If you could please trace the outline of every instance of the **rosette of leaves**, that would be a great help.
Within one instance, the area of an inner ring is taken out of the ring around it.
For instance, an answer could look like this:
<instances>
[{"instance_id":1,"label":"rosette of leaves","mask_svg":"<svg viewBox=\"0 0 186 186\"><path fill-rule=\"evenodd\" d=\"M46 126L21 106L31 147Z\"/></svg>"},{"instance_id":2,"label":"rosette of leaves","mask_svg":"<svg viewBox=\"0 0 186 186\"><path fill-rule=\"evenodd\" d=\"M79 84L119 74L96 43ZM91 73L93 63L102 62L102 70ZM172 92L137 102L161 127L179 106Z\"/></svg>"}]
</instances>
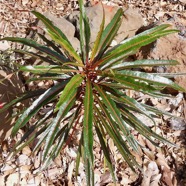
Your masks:
<instances>
[{"instance_id":1,"label":"rosette of leaves","mask_svg":"<svg viewBox=\"0 0 186 186\"><path fill-rule=\"evenodd\" d=\"M77 150L76 167L77 174L81 157L83 159L86 175L87 185L94 185L94 156L93 152L94 136L97 135L108 167L115 181L114 169L110 157L110 151L106 141L110 137L126 162L134 170L139 167L131 151L138 151L141 146L131 132L134 129L154 144L159 145L153 140L156 139L168 143L168 141L149 128L144 122L137 118L136 113L143 115L154 122L153 115L172 114L141 103L131 97L127 96L126 91L131 90L137 91L155 97L168 97L161 92L166 86L180 91L184 91L184 89L163 75L136 71L136 67L148 67L155 66L176 65L178 61L172 60L138 60L131 62L126 61L127 57L137 52L141 47L150 44L160 37L177 32L179 31L174 29L169 29L170 25L164 24L145 31L131 38L126 39L111 49L110 45L116 35L121 24L124 13L122 9L118 10L109 24L105 26L105 16L103 10L103 18L97 38L91 50L90 47L90 38L91 32L88 19L86 15L82 0L79 0L80 12L80 52L75 51L65 34L48 19L38 12L34 11L32 13L45 24L47 33L52 38L49 40L41 36L46 45L42 45L30 39L12 37L8 37L1 39L21 43L36 49L37 53L23 50L18 52L40 59L49 65L36 65L20 66L18 70L31 73L35 76L28 81L53 80L56 82L52 87L46 90L29 91L4 106L1 110L1 112L13 105L25 99L34 98L33 103L21 113L14 126L12 132L13 138L21 128L28 124L28 121L38 113L42 107L48 104L53 104L53 109L48 112L39 120L32 125L28 126L28 130L17 144L13 150L15 153L30 143L36 138L39 139L32 152L36 151L44 144L42 157L43 167L47 167L52 160L68 145L77 127L82 129L81 136Z\"/></svg>"}]
</instances>

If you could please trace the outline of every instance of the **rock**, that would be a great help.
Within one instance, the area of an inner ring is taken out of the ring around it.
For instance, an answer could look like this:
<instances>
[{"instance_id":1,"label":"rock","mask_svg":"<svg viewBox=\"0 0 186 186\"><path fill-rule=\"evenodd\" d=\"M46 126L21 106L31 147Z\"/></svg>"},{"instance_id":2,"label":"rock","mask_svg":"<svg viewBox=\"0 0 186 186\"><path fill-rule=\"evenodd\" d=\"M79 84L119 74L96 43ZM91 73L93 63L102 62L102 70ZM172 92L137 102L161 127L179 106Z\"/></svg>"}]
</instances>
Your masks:
<instances>
[{"instance_id":1,"label":"rock","mask_svg":"<svg viewBox=\"0 0 186 186\"><path fill-rule=\"evenodd\" d=\"M67 37L72 44L76 51L80 49L79 44L79 40L75 37L75 28L72 24L76 25L78 32L79 30L79 11L74 11L67 19L63 18L64 17L59 18L53 15L49 12L44 13L45 16L49 19L59 28L60 28ZM115 43L117 44L123 40L124 38L134 36L136 31L142 26L143 26L143 20L137 9L128 8L125 12L121 26L115 39ZM89 19L90 24L91 34L90 43L93 43L95 40L98 32L100 28L100 25L102 21L103 11L101 3L99 3L91 7L87 7L86 10L87 15ZM120 7L116 6L112 6L104 5L105 15L105 26L111 21L114 15L118 9ZM43 24L39 20L38 26L42 28L45 28ZM69 21L66 20L68 19Z\"/></svg>"},{"instance_id":2,"label":"rock","mask_svg":"<svg viewBox=\"0 0 186 186\"><path fill-rule=\"evenodd\" d=\"M186 73L186 20L183 18L177 15L176 14L173 18L167 21L161 23L161 24L166 23L171 24L174 29L177 29L181 31L177 34L172 34L165 37L163 37L157 40L155 48L150 52L149 57L149 58L158 59L167 59L171 60L171 59L179 61L179 65L167 67L166 72L171 73ZM182 76L177 76L175 77L175 81L181 86L186 89L186 76L184 75Z\"/></svg>"},{"instance_id":3,"label":"rock","mask_svg":"<svg viewBox=\"0 0 186 186\"><path fill-rule=\"evenodd\" d=\"M7 164L0 169L1 173L5 174L3 175L8 175L14 172L15 168Z\"/></svg>"},{"instance_id":4,"label":"rock","mask_svg":"<svg viewBox=\"0 0 186 186\"><path fill-rule=\"evenodd\" d=\"M142 17L139 13L137 9L127 8L129 9L124 8L125 10L125 18L123 15L123 20L121 26L115 39L115 41L117 44L123 40L124 38L134 36L136 31L144 24ZM101 3L97 3L97 4L91 7L87 7L85 8L87 15L90 24L91 36L90 40L91 44L95 41L97 34L99 31L103 16L103 9ZM113 17L116 12L119 8L118 6L110 6L103 4L105 12L105 26L109 24ZM68 19L76 24L78 28L79 17L78 19L79 13L78 11L74 11L69 17Z\"/></svg>"},{"instance_id":5,"label":"rock","mask_svg":"<svg viewBox=\"0 0 186 186\"><path fill-rule=\"evenodd\" d=\"M176 130L185 130L186 128L186 120L184 119L180 119L182 118L178 119L180 118L173 118L168 121L171 129Z\"/></svg>"},{"instance_id":6,"label":"rock","mask_svg":"<svg viewBox=\"0 0 186 186\"><path fill-rule=\"evenodd\" d=\"M17 172L15 173L14 173L8 176L9 177L5 180L7 180L6 183L7 186L13 186L18 184L20 180L19 179L19 173Z\"/></svg>"},{"instance_id":7,"label":"rock","mask_svg":"<svg viewBox=\"0 0 186 186\"><path fill-rule=\"evenodd\" d=\"M0 51L4 51L10 48L10 46L8 42L6 41L0 41Z\"/></svg>"},{"instance_id":8,"label":"rock","mask_svg":"<svg viewBox=\"0 0 186 186\"><path fill-rule=\"evenodd\" d=\"M31 160L30 159L27 155L21 154L17 159L17 163L19 166L24 165L30 165L31 164Z\"/></svg>"},{"instance_id":9,"label":"rock","mask_svg":"<svg viewBox=\"0 0 186 186\"><path fill-rule=\"evenodd\" d=\"M127 11L125 7L125 17L123 17L123 20L121 26L118 31L118 33L115 39L118 45L124 38L134 36L136 31L142 26L143 26L143 20L137 9L128 8ZM93 42L95 41L98 31L99 32L101 21L102 23L103 11L101 3L99 3L95 5L96 6L86 8L87 15L89 19L90 22L91 32L92 33L90 41ZM102 5L104 6L105 16L105 26L108 25L119 8L120 7L114 6Z\"/></svg>"},{"instance_id":10,"label":"rock","mask_svg":"<svg viewBox=\"0 0 186 186\"><path fill-rule=\"evenodd\" d=\"M56 26L65 34L68 39L72 44L72 46L76 49L74 50L79 50L80 46L79 48L79 41L78 39L74 37L75 33L75 28L72 23L71 23L64 18L62 17L59 18L49 12L47 12L42 15L44 15L53 22L55 26ZM44 24L40 21L39 20L38 26L42 28L45 28Z\"/></svg>"}]
</instances>

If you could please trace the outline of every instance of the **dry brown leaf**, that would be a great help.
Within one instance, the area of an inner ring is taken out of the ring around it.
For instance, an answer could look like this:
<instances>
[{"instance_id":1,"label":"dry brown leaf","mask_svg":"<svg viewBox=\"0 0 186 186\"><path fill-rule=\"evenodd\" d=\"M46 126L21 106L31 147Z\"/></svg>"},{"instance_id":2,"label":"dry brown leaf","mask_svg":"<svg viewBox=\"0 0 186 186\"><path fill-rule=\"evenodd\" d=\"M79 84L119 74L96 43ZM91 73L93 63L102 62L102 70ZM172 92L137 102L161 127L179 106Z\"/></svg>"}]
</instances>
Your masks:
<instances>
[{"instance_id":1,"label":"dry brown leaf","mask_svg":"<svg viewBox=\"0 0 186 186\"><path fill-rule=\"evenodd\" d=\"M149 140L145 139L146 144L149 149L153 152L155 152L156 148Z\"/></svg>"},{"instance_id":2,"label":"dry brown leaf","mask_svg":"<svg viewBox=\"0 0 186 186\"><path fill-rule=\"evenodd\" d=\"M74 167L74 163L76 162L72 161L69 165L68 168L68 172L67 176L68 180L68 185L70 186L74 185L72 183L72 176Z\"/></svg>"},{"instance_id":3,"label":"dry brown leaf","mask_svg":"<svg viewBox=\"0 0 186 186\"><path fill-rule=\"evenodd\" d=\"M59 167L61 167L62 163L61 156L57 156L54 160L54 163Z\"/></svg>"},{"instance_id":4,"label":"dry brown leaf","mask_svg":"<svg viewBox=\"0 0 186 186\"><path fill-rule=\"evenodd\" d=\"M166 185L170 186L174 186L173 185L172 181L173 175L170 169L166 167L163 167L162 165L162 170L163 172L162 179L164 183L165 181Z\"/></svg>"},{"instance_id":5,"label":"dry brown leaf","mask_svg":"<svg viewBox=\"0 0 186 186\"><path fill-rule=\"evenodd\" d=\"M49 169L48 172L48 176L51 180L54 179L54 181L56 177L63 173L63 170L60 168L54 167L56 168Z\"/></svg>"},{"instance_id":6,"label":"dry brown leaf","mask_svg":"<svg viewBox=\"0 0 186 186\"><path fill-rule=\"evenodd\" d=\"M28 146L24 147L22 150L22 154L29 156L30 156L32 151L31 150Z\"/></svg>"},{"instance_id":7,"label":"dry brown leaf","mask_svg":"<svg viewBox=\"0 0 186 186\"><path fill-rule=\"evenodd\" d=\"M15 171L15 168L14 167L7 164L1 168L1 171L5 177L6 176L9 175Z\"/></svg>"},{"instance_id":8,"label":"dry brown leaf","mask_svg":"<svg viewBox=\"0 0 186 186\"><path fill-rule=\"evenodd\" d=\"M0 185L3 186L5 183L5 175L0 175Z\"/></svg>"},{"instance_id":9,"label":"dry brown leaf","mask_svg":"<svg viewBox=\"0 0 186 186\"><path fill-rule=\"evenodd\" d=\"M28 5L29 0L22 0L22 4L24 7L27 3Z\"/></svg>"},{"instance_id":10,"label":"dry brown leaf","mask_svg":"<svg viewBox=\"0 0 186 186\"><path fill-rule=\"evenodd\" d=\"M141 186L150 186L151 181L153 181L153 176L155 176L159 174L159 170L157 165L156 162L152 161L148 164L148 165L146 170L143 175L143 178ZM158 186L158 183L154 180L154 184L156 184L156 182ZM160 180L155 180L158 181Z\"/></svg>"},{"instance_id":11,"label":"dry brown leaf","mask_svg":"<svg viewBox=\"0 0 186 186\"><path fill-rule=\"evenodd\" d=\"M39 186L41 184L42 185L41 183L43 183L43 185L44 186L44 183L42 181L41 176L34 176L36 177L33 176L29 178L27 182L27 186ZM46 186L46 183L45 184Z\"/></svg>"},{"instance_id":12,"label":"dry brown leaf","mask_svg":"<svg viewBox=\"0 0 186 186\"><path fill-rule=\"evenodd\" d=\"M159 153L156 154L157 157L156 162L158 166L163 166L167 168L168 169L170 169L170 167L169 167L165 158L163 154L159 152Z\"/></svg>"},{"instance_id":13,"label":"dry brown leaf","mask_svg":"<svg viewBox=\"0 0 186 186\"><path fill-rule=\"evenodd\" d=\"M158 174L153 176L152 175L152 179L150 185L151 186L158 186L161 178L162 176L162 174Z\"/></svg>"},{"instance_id":14,"label":"dry brown leaf","mask_svg":"<svg viewBox=\"0 0 186 186\"><path fill-rule=\"evenodd\" d=\"M110 182L112 180L110 172L106 171L106 172L100 175L100 184L101 186L106 184Z\"/></svg>"},{"instance_id":15,"label":"dry brown leaf","mask_svg":"<svg viewBox=\"0 0 186 186\"><path fill-rule=\"evenodd\" d=\"M30 168L31 170L32 165L24 165L20 167L17 169L17 172L19 172L21 178L23 178L27 176L25 175L31 174Z\"/></svg>"}]
</instances>

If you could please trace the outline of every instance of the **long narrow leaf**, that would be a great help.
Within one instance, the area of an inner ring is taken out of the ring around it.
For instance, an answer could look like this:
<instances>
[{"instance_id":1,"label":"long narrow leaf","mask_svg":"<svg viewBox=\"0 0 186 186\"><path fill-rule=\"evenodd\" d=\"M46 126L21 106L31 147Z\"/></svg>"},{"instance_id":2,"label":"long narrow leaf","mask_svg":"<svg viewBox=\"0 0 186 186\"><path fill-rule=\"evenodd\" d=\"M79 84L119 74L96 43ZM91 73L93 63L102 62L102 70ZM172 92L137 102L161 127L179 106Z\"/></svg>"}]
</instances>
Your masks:
<instances>
[{"instance_id":1,"label":"long narrow leaf","mask_svg":"<svg viewBox=\"0 0 186 186\"><path fill-rule=\"evenodd\" d=\"M116 35L119 28L121 24L123 12L124 11L120 8L119 8L109 24L107 25L102 34L99 46L99 51L97 57L96 56L95 60L99 60L102 56L105 51L106 51L113 39ZM97 66L97 62L95 61L93 62L96 62L94 66Z\"/></svg>"},{"instance_id":2,"label":"long narrow leaf","mask_svg":"<svg viewBox=\"0 0 186 186\"><path fill-rule=\"evenodd\" d=\"M14 126L12 130L12 135L15 136L18 130L25 125L34 114L38 112L40 108L50 101L50 100L54 98L54 96L58 94L64 87L68 81L68 80L65 81L47 90L44 94L40 95L40 97L34 101L32 105L21 115Z\"/></svg>"},{"instance_id":3,"label":"long narrow leaf","mask_svg":"<svg viewBox=\"0 0 186 186\"><path fill-rule=\"evenodd\" d=\"M171 65L175 65L180 64L175 60L151 60L147 59L149 60L137 60L133 62L123 62L123 63L112 66L111 69L118 70L122 70L130 68L138 68L145 67L158 66Z\"/></svg>"},{"instance_id":4,"label":"long narrow leaf","mask_svg":"<svg viewBox=\"0 0 186 186\"><path fill-rule=\"evenodd\" d=\"M48 30L48 33L53 40L57 43L62 46L62 47L68 55L68 58L71 59L71 55L76 61L74 62L77 62L81 64L82 64L82 61L80 57L75 50L71 45L69 45L67 41L61 38L57 38L59 37L55 35L52 31Z\"/></svg>"},{"instance_id":5,"label":"long narrow leaf","mask_svg":"<svg viewBox=\"0 0 186 186\"><path fill-rule=\"evenodd\" d=\"M159 26L156 27L143 32L131 38L125 40L117 47L111 51L108 51L105 55L101 60L96 62L96 64L94 64L94 67L98 66L102 65L101 66L105 64L104 69L112 65L125 57L136 51L142 47L153 42L157 39L165 35L178 32L178 30L164 30L170 25L165 25L167 24Z\"/></svg>"},{"instance_id":6,"label":"long narrow leaf","mask_svg":"<svg viewBox=\"0 0 186 186\"><path fill-rule=\"evenodd\" d=\"M13 42L18 42L23 44L34 48L48 55L53 59L59 62L60 63L66 62L67 60L66 58L58 53L43 45L41 45L34 41L30 39L21 38L13 37L6 37L1 39L0 38L0 42L2 40L12 41Z\"/></svg>"},{"instance_id":7,"label":"long narrow leaf","mask_svg":"<svg viewBox=\"0 0 186 186\"><path fill-rule=\"evenodd\" d=\"M84 101L84 114L83 131L84 151L84 158L87 175L89 175L87 178L88 183L90 183L90 185L94 185L94 178L93 173L94 175L93 168L93 101L92 86L90 80L87 80L86 85L86 89Z\"/></svg>"},{"instance_id":8,"label":"long narrow leaf","mask_svg":"<svg viewBox=\"0 0 186 186\"><path fill-rule=\"evenodd\" d=\"M113 167L110 157L109 153L108 148L105 143L104 138L103 140L102 134L99 128L100 127L96 127L96 132L100 142L102 150L103 150L104 154L104 155L106 158L107 164L112 175L114 182L116 182L116 180Z\"/></svg>"},{"instance_id":9,"label":"long narrow leaf","mask_svg":"<svg viewBox=\"0 0 186 186\"><path fill-rule=\"evenodd\" d=\"M95 84L94 85L99 94L103 100L104 103L107 107L110 112L110 113L118 125L120 129L123 133L125 137L134 150L138 151L137 143L136 143L134 138L133 137L130 133L125 121L121 119L121 114L119 110L116 106L115 102L111 99L109 97L104 91L101 87Z\"/></svg>"},{"instance_id":10,"label":"long narrow leaf","mask_svg":"<svg viewBox=\"0 0 186 186\"><path fill-rule=\"evenodd\" d=\"M101 3L103 10L103 16L101 26L100 24L100 29L97 35L96 39L94 43L94 46L93 46L91 55L90 60L91 62L93 60L98 51L98 50L100 43L104 28L105 22L105 11L102 4Z\"/></svg>"},{"instance_id":11,"label":"long narrow leaf","mask_svg":"<svg viewBox=\"0 0 186 186\"><path fill-rule=\"evenodd\" d=\"M83 80L84 79L80 76L82 75L78 75L78 74L76 75L72 78L71 78L69 83L67 84L60 97L55 109L55 112L59 109L61 105L73 95L74 95L75 92L77 92L77 89Z\"/></svg>"},{"instance_id":12,"label":"long narrow leaf","mask_svg":"<svg viewBox=\"0 0 186 186\"><path fill-rule=\"evenodd\" d=\"M30 72L36 74L40 74L53 73L62 74L74 72L79 72L78 70L74 69L64 69L57 65L51 65L47 66L41 65L31 66L33 65L30 65L26 66L20 66L20 70L23 71Z\"/></svg>"},{"instance_id":13,"label":"long narrow leaf","mask_svg":"<svg viewBox=\"0 0 186 186\"><path fill-rule=\"evenodd\" d=\"M45 57L40 55L36 53L31 52L23 50L17 50L17 49L13 51L24 54L30 56L34 58L39 59L44 62L47 62L52 65L57 65L57 63L52 60L48 57Z\"/></svg>"},{"instance_id":14,"label":"long narrow leaf","mask_svg":"<svg viewBox=\"0 0 186 186\"><path fill-rule=\"evenodd\" d=\"M78 0L79 4L80 12L80 21L79 19L80 27L80 41L81 51L84 63L84 64L88 64L89 60L89 52L90 36L90 28L89 21L85 12L85 10L83 0Z\"/></svg>"},{"instance_id":15,"label":"long narrow leaf","mask_svg":"<svg viewBox=\"0 0 186 186\"><path fill-rule=\"evenodd\" d=\"M25 93L21 95L17 98L8 103L3 106L4 107L0 109L0 113L4 112L5 111L9 108L17 103L25 100L31 98L33 98L42 94L47 90L44 89L40 89L35 91L30 91Z\"/></svg>"},{"instance_id":16,"label":"long narrow leaf","mask_svg":"<svg viewBox=\"0 0 186 186\"><path fill-rule=\"evenodd\" d=\"M177 90L184 91L185 91L184 89L169 79L156 75L151 75L153 74L143 72L135 71L124 70L119 72L113 71L111 72L113 73L101 72L100 75L110 77L116 80L125 85L129 85L133 83L137 85L136 86L141 83L144 84L144 89L151 90L152 90L152 87L149 86L152 85L157 87L154 90L157 90L158 85L159 86L171 87ZM135 85L134 86L135 88Z\"/></svg>"},{"instance_id":17,"label":"long narrow leaf","mask_svg":"<svg viewBox=\"0 0 186 186\"><path fill-rule=\"evenodd\" d=\"M57 134L58 129L59 131L59 126L63 117L66 115L74 103L76 99L77 91L77 89L71 95L72 96L65 97L63 101L60 106L59 110L56 117L51 123L50 125L51 125L49 133L47 134L45 147L43 151L43 159L44 161L47 155L50 151L52 145Z\"/></svg>"},{"instance_id":18,"label":"long narrow leaf","mask_svg":"<svg viewBox=\"0 0 186 186\"><path fill-rule=\"evenodd\" d=\"M97 107L94 107L95 110L98 115L98 117L100 121L103 125L109 135L113 140L118 149L122 155L124 159L128 164L133 171L135 171L134 167L139 165L137 163L134 159L127 146L123 140L122 139L118 131L116 134L113 129L112 131L112 128L108 125L107 120L105 120Z\"/></svg>"}]
</instances>

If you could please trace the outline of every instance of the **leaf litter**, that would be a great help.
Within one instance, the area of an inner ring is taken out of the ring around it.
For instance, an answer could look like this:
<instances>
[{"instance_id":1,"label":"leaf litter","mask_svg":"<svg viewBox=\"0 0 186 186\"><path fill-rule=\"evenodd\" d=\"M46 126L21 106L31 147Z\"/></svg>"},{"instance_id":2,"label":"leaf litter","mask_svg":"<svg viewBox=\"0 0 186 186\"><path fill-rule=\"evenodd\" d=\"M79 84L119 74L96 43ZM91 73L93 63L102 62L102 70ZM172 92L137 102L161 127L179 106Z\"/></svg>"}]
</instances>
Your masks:
<instances>
[{"instance_id":1,"label":"leaf litter","mask_svg":"<svg viewBox=\"0 0 186 186\"><path fill-rule=\"evenodd\" d=\"M118 181L117 185L134 185L153 186L157 185L168 186L186 185L186 178L185 174L186 168L185 162L186 158L185 149L186 146L185 141L185 120L173 119L170 117L156 118L158 125L154 129L163 136L180 147L171 147L160 144L161 148L155 148L152 143L145 139L137 133L135 133L136 138L143 146L143 152L139 153L133 153L143 168L142 174L135 174L127 165L122 159L115 146L112 140L107 139L111 153L112 162L116 167L115 171ZM75 165L75 158L77 155L77 149L71 143L60 155L47 170L40 172L39 169L42 150L37 154L32 155L32 149L34 145L25 148L12 159L6 159L9 152L17 140L24 134L24 131L19 131L15 139L5 139L1 144L0 169L1 173L0 178L0 185L5 185L12 186L16 184L23 185L85 185L85 176L83 166L83 162L80 162L80 170L76 180L73 169ZM0 35L3 36L29 37L27 29L35 19L30 13L30 9L36 9L41 12L49 10L53 14L57 16L62 16L71 13L73 10L78 8L77 1L60 1L56 0L52 1L29 0L20 0L13 2L10 0L0 0ZM177 1L177 3L172 1L142 1L139 3L135 0L125 2L117 0L118 1L102 1L109 6L112 5L126 6L126 2L131 8L137 8L142 15L147 25L156 21L162 20L165 15L172 17L174 13L179 15L186 10L184 1ZM135 92L130 92L130 96L136 98L142 97L142 101L151 105L171 112L177 116L181 116L186 119L186 112L185 95L178 94L174 100L160 100L150 97L143 97L143 95L135 95ZM96 143L94 155L98 158L95 163L96 185L112 185L111 178L107 171L107 168L103 169L104 165L104 159L99 144ZM22 47L13 43L10 47L8 43L0 43L0 48ZM38 86L44 86L43 84L39 85L36 84L32 85L35 90ZM75 138L72 142L78 143L79 138ZM93 4L96 4L96 1L89 1Z\"/></svg>"}]
</instances>

